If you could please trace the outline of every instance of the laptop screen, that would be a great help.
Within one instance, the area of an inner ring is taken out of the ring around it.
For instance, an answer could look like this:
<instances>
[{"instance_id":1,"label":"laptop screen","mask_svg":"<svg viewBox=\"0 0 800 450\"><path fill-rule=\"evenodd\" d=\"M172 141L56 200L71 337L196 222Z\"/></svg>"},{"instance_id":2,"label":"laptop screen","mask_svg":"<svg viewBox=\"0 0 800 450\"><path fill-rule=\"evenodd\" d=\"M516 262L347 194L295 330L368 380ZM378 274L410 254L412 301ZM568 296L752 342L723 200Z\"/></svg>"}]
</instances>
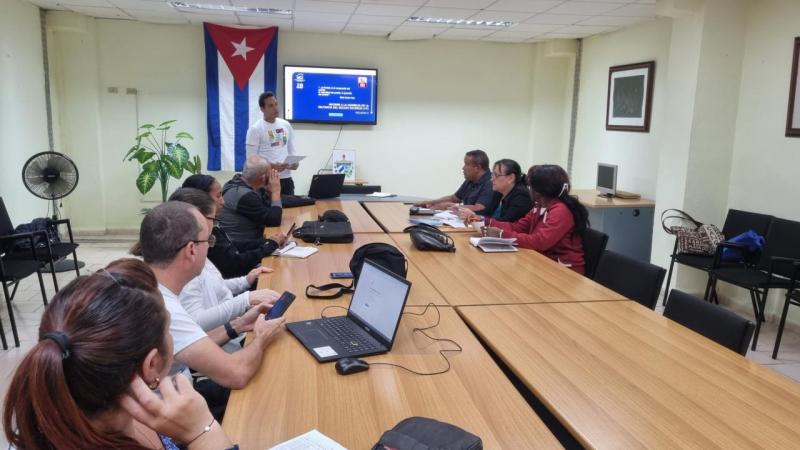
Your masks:
<instances>
[{"instance_id":1,"label":"laptop screen","mask_svg":"<svg viewBox=\"0 0 800 450\"><path fill-rule=\"evenodd\" d=\"M365 260L358 281L357 286L350 305L349 314L354 315L362 322L389 342L393 340L407 295L410 284L401 278L385 272L376 266L370 260Z\"/></svg>"}]
</instances>

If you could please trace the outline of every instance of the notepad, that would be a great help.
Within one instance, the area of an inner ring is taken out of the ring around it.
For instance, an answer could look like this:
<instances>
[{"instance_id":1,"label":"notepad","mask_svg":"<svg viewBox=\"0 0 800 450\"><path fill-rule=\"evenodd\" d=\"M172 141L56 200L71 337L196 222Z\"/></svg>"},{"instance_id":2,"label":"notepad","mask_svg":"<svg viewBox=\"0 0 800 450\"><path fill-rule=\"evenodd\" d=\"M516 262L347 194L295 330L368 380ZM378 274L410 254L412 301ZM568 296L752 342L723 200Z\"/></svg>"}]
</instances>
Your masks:
<instances>
[{"instance_id":1,"label":"notepad","mask_svg":"<svg viewBox=\"0 0 800 450\"><path fill-rule=\"evenodd\" d=\"M326 436L314 428L313 430L272 447L268 450L345 450L347 449L332 439Z\"/></svg>"},{"instance_id":2,"label":"notepad","mask_svg":"<svg viewBox=\"0 0 800 450\"><path fill-rule=\"evenodd\" d=\"M308 247L298 246L295 241L290 241L282 247L274 251L273 254L275 256L281 256L299 258L306 258L318 252L318 249L315 247Z\"/></svg>"},{"instance_id":3,"label":"notepad","mask_svg":"<svg viewBox=\"0 0 800 450\"><path fill-rule=\"evenodd\" d=\"M518 252L516 238L477 237L470 237L470 243L474 246L479 248L483 251L488 253L499 252Z\"/></svg>"}]
</instances>

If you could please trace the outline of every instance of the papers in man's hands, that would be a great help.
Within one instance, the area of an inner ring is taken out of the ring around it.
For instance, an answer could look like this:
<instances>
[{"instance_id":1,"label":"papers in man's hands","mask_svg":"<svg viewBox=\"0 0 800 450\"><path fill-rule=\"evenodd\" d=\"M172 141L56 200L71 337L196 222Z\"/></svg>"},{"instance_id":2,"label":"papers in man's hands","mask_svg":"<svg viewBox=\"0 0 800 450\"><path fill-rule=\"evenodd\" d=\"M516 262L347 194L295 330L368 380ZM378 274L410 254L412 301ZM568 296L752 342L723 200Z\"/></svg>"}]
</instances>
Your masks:
<instances>
[{"instance_id":1,"label":"papers in man's hands","mask_svg":"<svg viewBox=\"0 0 800 450\"><path fill-rule=\"evenodd\" d=\"M317 430L314 429L306 433L296 437L270 448L269 450L345 450L347 449L330 438L326 436Z\"/></svg>"},{"instance_id":2,"label":"papers in man's hands","mask_svg":"<svg viewBox=\"0 0 800 450\"><path fill-rule=\"evenodd\" d=\"M283 164L296 164L303 160L306 156L302 155L287 155L286 159L283 162Z\"/></svg>"},{"instance_id":3,"label":"papers in man's hands","mask_svg":"<svg viewBox=\"0 0 800 450\"><path fill-rule=\"evenodd\" d=\"M290 241L280 248L274 251L272 255L279 256L291 257L300 258L306 258L318 252L318 249L314 247L306 247L298 246L295 241Z\"/></svg>"},{"instance_id":4,"label":"papers in man's hands","mask_svg":"<svg viewBox=\"0 0 800 450\"><path fill-rule=\"evenodd\" d=\"M466 226L462 220L455 214L449 211L442 211L442 212L435 213L433 217L439 219L445 224L454 228L466 228Z\"/></svg>"},{"instance_id":5,"label":"papers in man's hands","mask_svg":"<svg viewBox=\"0 0 800 450\"><path fill-rule=\"evenodd\" d=\"M471 237L470 242L472 245L477 247L486 252L518 252L516 238L477 237Z\"/></svg>"}]
</instances>

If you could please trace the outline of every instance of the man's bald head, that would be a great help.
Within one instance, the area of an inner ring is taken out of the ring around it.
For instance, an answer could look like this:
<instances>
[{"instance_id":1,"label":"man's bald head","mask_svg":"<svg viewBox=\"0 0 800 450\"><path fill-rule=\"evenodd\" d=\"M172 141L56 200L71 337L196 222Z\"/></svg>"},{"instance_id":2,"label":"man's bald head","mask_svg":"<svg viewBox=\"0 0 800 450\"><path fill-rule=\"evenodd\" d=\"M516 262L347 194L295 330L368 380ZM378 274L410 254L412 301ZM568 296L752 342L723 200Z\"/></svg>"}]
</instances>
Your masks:
<instances>
[{"instance_id":1,"label":"man's bald head","mask_svg":"<svg viewBox=\"0 0 800 450\"><path fill-rule=\"evenodd\" d=\"M270 168L270 164L263 156L257 155L250 155L245 161L242 173L242 177L251 185L263 185L265 182L263 177L265 176Z\"/></svg>"}]
</instances>

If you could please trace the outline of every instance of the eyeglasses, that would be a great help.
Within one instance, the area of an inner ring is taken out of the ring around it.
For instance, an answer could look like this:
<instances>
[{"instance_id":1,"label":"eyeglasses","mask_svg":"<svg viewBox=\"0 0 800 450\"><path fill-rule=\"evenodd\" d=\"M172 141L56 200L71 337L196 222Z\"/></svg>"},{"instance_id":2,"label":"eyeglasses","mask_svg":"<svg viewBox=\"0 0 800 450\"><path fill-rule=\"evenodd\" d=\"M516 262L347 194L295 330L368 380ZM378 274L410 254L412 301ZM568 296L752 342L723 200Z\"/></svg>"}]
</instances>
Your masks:
<instances>
[{"instance_id":1,"label":"eyeglasses","mask_svg":"<svg viewBox=\"0 0 800 450\"><path fill-rule=\"evenodd\" d=\"M219 220L215 217L213 217L205 216L206 219L212 221L214 227L219 225Z\"/></svg>"},{"instance_id":2,"label":"eyeglasses","mask_svg":"<svg viewBox=\"0 0 800 450\"><path fill-rule=\"evenodd\" d=\"M213 248L215 246L216 240L216 236L212 234L205 240L191 240L186 243L191 242L192 242L196 244L204 243L208 243L209 247L209 248ZM186 245L185 243L184 246Z\"/></svg>"},{"instance_id":3,"label":"eyeglasses","mask_svg":"<svg viewBox=\"0 0 800 450\"><path fill-rule=\"evenodd\" d=\"M511 175L512 174L499 174L492 172L491 176L492 178L496 178L503 177Z\"/></svg>"}]
</instances>

